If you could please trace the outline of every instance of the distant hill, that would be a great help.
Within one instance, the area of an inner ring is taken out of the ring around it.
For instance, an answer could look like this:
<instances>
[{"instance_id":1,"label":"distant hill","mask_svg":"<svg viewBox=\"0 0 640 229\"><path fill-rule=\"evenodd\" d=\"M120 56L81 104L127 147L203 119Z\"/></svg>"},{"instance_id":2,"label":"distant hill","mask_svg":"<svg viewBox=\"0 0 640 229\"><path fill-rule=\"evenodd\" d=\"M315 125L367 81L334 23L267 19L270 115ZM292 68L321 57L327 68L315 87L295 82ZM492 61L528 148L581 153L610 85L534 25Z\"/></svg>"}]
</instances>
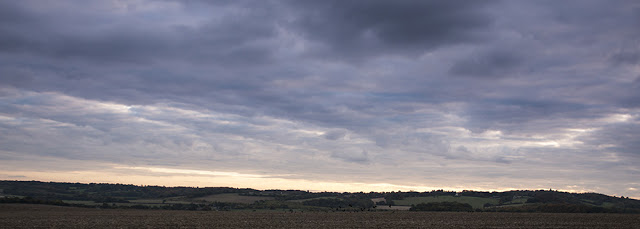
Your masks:
<instances>
[{"instance_id":1,"label":"distant hill","mask_svg":"<svg viewBox=\"0 0 640 229\"><path fill-rule=\"evenodd\" d=\"M86 207L159 209L206 210L235 210L242 209L265 210L308 211L372 211L409 209L415 211L494 211L517 212L571 212L594 213L640 213L640 201L626 197L616 197L595 193L573 193L550 190L523 190L499 192L469 191L458 192L439 190L427 192L359 192L355 193L325 192L312 192L297 190L258 190L245 188L215 187L181 187L141 186L122 184L90 183L91 184L29 181L0 181L0 203L34 203Z\"/></svg>"}]
</instances>

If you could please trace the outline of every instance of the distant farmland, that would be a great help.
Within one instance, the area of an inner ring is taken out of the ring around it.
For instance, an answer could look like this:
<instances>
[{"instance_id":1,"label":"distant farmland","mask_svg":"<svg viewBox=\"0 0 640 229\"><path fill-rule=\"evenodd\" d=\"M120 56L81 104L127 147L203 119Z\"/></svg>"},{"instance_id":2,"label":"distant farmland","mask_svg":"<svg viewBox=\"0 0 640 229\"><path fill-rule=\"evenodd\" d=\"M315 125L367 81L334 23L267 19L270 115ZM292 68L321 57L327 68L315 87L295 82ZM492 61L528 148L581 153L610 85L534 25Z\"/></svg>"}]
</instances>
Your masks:
<instances>
[{"instance_id":1,"label":"distant farmland","mask_svg":"<svg viewBox=\"0 0 640 229\"><path fill-rule=\"evenodd\" d=\"M640 200L623 197L608 196L596 193L572 193L549 190L517 190L501 192L471 191L458 192L439 190L433 190L429 192L361 192L355 193L341 192L312 192L300 190L262 190L221 187L176 187L142 186L119 184L93 184L28 181L0 181L0 203L23 203L110 209L189 210L200 211L234 211L239 210L260 211L315 212L336 211L348 212L361 211L386 211L409 210L414 205L413 211L468 211L560 213L640 213Z\"/></svg>"},{"instance_id":2,"label":"distant farmland","mask_svg":"<svg viewBox=\"0 0 640 229\"><path fill-rule=\"evenodd\" d=\"M272 197L250 196L240 195L236 193L227 193L223 194L217 194L192 199L196 201L201 200L209 202L219 202L238 203L249 204L262 200L271 200L275 199Z\"/></svg>"},{"instance_id":3,"label":"distant farmland","mask_svg":"<svg viewBox=\"0 0 640 229\"><path fill-rule=\"evenodd\" d=\"M123 227L130 228L609 228L637 228L640 223L640 216L636 214L586 214L564 213L516 213L484 212L480 213L458 212L420 212L398 211L363 212L306 212L302 213L253 211L184 211L80 208L44 205L24 204L0 204L0 228L119 228Z\"/></svg>"},{"instance_id":4,"label":"distant farmland","mask_svg":"<svg viewBox=\"0 0 640 229\"><path fill-rule=\"evenodd\" d=\"M475 209L482 209L484 205L488 203L494 205L498 204L499 200L490 198L472 197L462 196L458 197L452 196L432 196L430 197L407 197L402 200L394 200L395 205L400 205L407 206L414 205L422 203L441 202L452 202L467 203L471 205Z\"/></svg>"}]
</instances>

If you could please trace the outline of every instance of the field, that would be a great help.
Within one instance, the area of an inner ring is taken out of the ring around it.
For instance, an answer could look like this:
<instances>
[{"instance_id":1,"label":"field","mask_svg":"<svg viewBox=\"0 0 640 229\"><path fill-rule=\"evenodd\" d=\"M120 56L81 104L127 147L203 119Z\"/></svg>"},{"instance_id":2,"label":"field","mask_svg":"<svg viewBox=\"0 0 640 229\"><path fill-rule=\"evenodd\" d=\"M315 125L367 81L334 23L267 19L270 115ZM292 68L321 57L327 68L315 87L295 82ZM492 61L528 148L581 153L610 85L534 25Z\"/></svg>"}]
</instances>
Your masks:
<instances>
[{"instance_id":1,"label":"field","mask_svg":"<svg viewBox=\"0 0 640 229\"><path fill-rule=\"evenodd\" d=\"M437 196L433 197L408 197L402 200L394 200L395 205L400 205L409 206L413 204L425 203L436 202L452 202L467 203L471 205L475 209L479 208L479 210L483 208L484 204L489 203L494 205L498 204L499 200L495 199L488 198L472 197L460 196L462 197L446 196Z\"/></svg>"},{"instance_id":2,"label":"field","mask_svg":"<svg viewBox=\"0 0 640 229\"><path fill-rule=\"evenodd\" d=\"M401 210L406 211L410 210L411 206L394 206L380 205L376 208L379 210Z\"/></svg>"},{"instance_id":3,"label":"field","mask_svg":"<svg viewBox=\"0 0 640 229\"><path fill-rule=\"evenodd\" d=\"M228 193L226 194L218 194L195 198L179 197L148 199L141 199L129 200L130 203L109 203L119 206L145 205L148 206L167 206L171 204L182 204L214 202L237 203L247 204L251 204L256 201L265 200L270 200L275 199L271 197L249 196L238 195L237 193ZM93 206L99 206L103 204L99 202L89 201L65 200L63 202L71 204L77 204Z\"/></svg>"},{"instance_id":4,"label":"field","mask_svg":"<svg viewBox=\"0 0 640 229\"><path fill-rule=\"evenodd\" d=\"M420 212L398 211L374 212L309 212L299 213L277 212L252 212L180 211L104 209L81 208L41 205L21 204L0 204L0 228L118 228L122 227L133 228L316 228L637 228L640 223L640 215L635 214L579 214L563 213L559 214L545 213L487 213Z\"/></svg>"},{"instance_id":5,"label":"field","mask_svg":"<svg viewBox=\"0 0 640 229\"><path fill-rule=\"evenodd\" d=\"M311 200L318 199L336 199L336 197L317 197L315 198L302 199L290 200L286 200L289 202L295 202L300 203Z\"/></svg>"},{"instance_id":6,"label":"field","mask_svg":"<svg viewBox=\"0 0 640 229\"><path fill-rule=\"evenodd\" d=\"M239 195L236 193L228 193L226 194L221 194L211 195L203 197L198 198L194 198L195 201L202 200L209 202L218 202L239 203L250 204L256 202L254 201L267 200L271 200L275 198L269 197L251 196L247 196Z\"/></svg>"}]
</instances>

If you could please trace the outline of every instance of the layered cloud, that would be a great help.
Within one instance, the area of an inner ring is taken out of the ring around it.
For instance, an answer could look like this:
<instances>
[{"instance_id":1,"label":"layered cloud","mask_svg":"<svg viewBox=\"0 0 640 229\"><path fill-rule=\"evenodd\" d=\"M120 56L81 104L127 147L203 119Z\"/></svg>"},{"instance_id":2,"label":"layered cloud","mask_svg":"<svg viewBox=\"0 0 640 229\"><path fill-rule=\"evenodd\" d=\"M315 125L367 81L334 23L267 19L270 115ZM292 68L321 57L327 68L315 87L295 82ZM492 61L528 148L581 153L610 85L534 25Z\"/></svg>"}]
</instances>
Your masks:
<instances>
[{"instance_id":1,"label":"layered cloud","mask_svg":"<svg viewBox=\"0 0 640 229\"><path fill-rule=\"evenodd\" d=\"M0 172L0 178L51 179L72 176L73 172L133 178L127 182L161 181L157 177L179 177L191 173L200 184L229 185L229 178L240 179L237 186L268 188L270 178L274 184L321 183L333 190L438 188L495 190L549 188L639 197L640 105L639 31L640 5L631 0L613 4L603 1L528 2L524 1L154 1L87 1L20 1L0 3L0 164L6 169ZM43 178L44 173L65 175Z\"/></svg>"}]
</instances>

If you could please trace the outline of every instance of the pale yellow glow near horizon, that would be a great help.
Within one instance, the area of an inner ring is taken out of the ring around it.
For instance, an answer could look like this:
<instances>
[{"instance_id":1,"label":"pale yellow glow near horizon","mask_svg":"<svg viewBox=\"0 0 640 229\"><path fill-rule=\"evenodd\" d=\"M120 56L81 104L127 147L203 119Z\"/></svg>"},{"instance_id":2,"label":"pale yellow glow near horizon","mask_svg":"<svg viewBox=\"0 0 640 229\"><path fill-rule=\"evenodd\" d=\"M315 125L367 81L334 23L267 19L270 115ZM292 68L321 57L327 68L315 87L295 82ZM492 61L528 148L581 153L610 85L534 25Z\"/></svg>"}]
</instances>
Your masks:
<instances>
[{"instance_id":1,"label":"pale yellow glow near horizon","mask_svg":"<svg viewBox=\"0 0 640 229\"><path fill-rule=\"evenodd\" d=\"M54 172L32 171L14 171L0 170L0 180L16 180L53 182L88 183L114 183L139 185L201 187L219 187L250 188L259 190L282 189L307 190L313 192L327 191L332 192L372 192L411 191L423 192L442 189L448 191L474 190L479 191L501 191L518 190L518 188L508 187L495 187L489 190L478 187L467 186L463 187L454 187L438 184L431 186L422 186L381 183L368 183L356 182L352 183L283 178L264 175L214 171L177 169L154 167L113 167L115 170L95 171L64 171ZM557 189L563 191L580 193L587 192L594 192L594 190L584 190L574 186L569 186L564 189ZM640 196L628 196L639 200ZM528 190L538 190L543 188L531 188ZM629 191L635 191L635 188L629 188ZM131 171L144 172L136 174Z\"/></svg>"},{"instance_id":2,"label":"pale yellow glow near horizon","mask_svg":"<svg viewBox=\"0 0 640 229\"><path fill-rule=\"evenodd\" d=\"M429 190L442 189L453 191L461 191L456 189L437 187L429 187L407 186L382 183L369 184L367 183L347 183L315 181L299 179L269 178L267 177L253 177L245 175L220 176L225 172L211 172L216 176L204 175L201 173L190 174L178 173L157 176L149 175L124 175L115 173L87 171L58 172L54 173L48 172L22 172L0 171L3 175L0 179L5 180L31 180L47 182L51 181L55 182L88 183L114 183L140 185L173 186L200 187L220 187L251 188L260 190L277 189L290 189L316 191L350 192L391 191ZM151 171L161 171L159 170L148 170Z\"/></svg>"},{"instance_id":3,"label":"pale yellow glow near horizon","mask_svg":"<svg viewBox=\"0 0 640 229\"><path fill-rule=\"evenodd\" d=\"M221 176L235 177L256 178L267 177L263 175L251 174L246 174L234 172L207 171L203 170L198 170L176 169L167 168L149 167L113 167L119 169L127 169L140 170L144 170L156 173L182 174L195 175Z\"/></svg>"},{"instance_id":4,"label":"pale yellow glow near horizon","mask_svg":"<svg viewBox=\"0 0 640 229\"><path fill-rule=\"evenodd\" d=\"M291 179L262 175L227 172L196 170L191 170L151 167L114 167L115 170L103 171L66 171L52 172L30 171L0 171L0 179L7 180L27 180L81 183L113 183L143 185L199 187L223 187L250 188L262 190L273 189L290 189L316 191L350 192L391 191L428 191L440 189L451 191L460 191L472 188L461 188L442 186L421 186L401 185L385 183L363 183L359 182L353 183L322 181L299 179ZM142 172L136 175L135 171ZM497 191L507 191L502 189Z\"/></svg>"}]
</instances>

